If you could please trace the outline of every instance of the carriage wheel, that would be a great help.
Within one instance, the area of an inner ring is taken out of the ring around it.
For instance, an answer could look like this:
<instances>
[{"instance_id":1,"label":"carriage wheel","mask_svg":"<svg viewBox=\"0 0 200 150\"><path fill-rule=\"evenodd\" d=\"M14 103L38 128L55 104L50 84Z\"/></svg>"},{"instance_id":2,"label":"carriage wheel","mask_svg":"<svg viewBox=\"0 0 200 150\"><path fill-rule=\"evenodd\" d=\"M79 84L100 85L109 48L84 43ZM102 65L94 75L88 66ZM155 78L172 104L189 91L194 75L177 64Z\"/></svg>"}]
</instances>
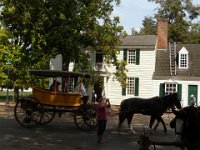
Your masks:
<instances>
[{"instance_id":1,"label":"carriage wheel","mask_svg":"<svg viewBox=\"0 0 200 150\"><path fill-rule=\"evenodd\" d=\"M55 106L51 106L45 105L43 107L42 115L41 119L40 124L43 125L47 124L51 122L55 116L55 112L56 114L55 110Z\"/></svg>"},{"instance_id":2,"label":"carriage wheel","mask_svg":"<svg viewBox=\"0 0 200 150\"><path fill-rule=\"evenodd\" d=\"M88 104L87 106L86 104L86 109L82 112L84 112L84 120L87 125L91 128L95 128L97 124L96 119L96 110L94 105Z\"/></svg>"},{"instance_id":3,"label":"carriage wheel","mask_svg":"<svg viewBox=\"0 0 200 150\"><path fill-rule=\"evenodd\" d=\"M14 110L14 114L15 118L19 124L23 126L24 127L32 127L39 123L40 123L41 119L41 113L42 107L39 102L38 104L37 101L37 100L32 97L26 97L18 100L15 106Z\"/></svg>"},{"instance_id":4,"label":"carriage wheel","mask_svg":"<svg viewBox=\"0 0 200 150\"><path fill-rule=\"evenodd\" d=\"M78 111L74 113L74 121L77 127L82 130L87 131L94 129L96 126L96 114L95 107L92 105L86 104L88 105L81 106L79 110Z\"/></svg>"}]
</instances>

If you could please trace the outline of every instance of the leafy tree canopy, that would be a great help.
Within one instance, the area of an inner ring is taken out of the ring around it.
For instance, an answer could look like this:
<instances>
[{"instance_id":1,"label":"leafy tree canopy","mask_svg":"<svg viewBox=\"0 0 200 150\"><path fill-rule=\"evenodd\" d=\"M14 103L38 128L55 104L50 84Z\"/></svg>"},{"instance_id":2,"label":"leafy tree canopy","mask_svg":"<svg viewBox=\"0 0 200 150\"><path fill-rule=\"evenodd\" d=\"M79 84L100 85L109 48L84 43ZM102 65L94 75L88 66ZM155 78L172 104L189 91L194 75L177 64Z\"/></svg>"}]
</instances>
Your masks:
<instances>
[{"instance_id":1,"label":"leafy tree canopy","mask_svg":"<svg viewBox=\"0 0 200 150\"><path fill-rule=\"evenodd\" d=\"M156 23L155 19L162 18L168 19L169 25L169 36L170 40L177 42L186 43L199 43L199 40L195 38L199 37L200 32L198 30L198 24L200 23L194 23L193 20L199 17L200 17L200 6L192 3L192 0L148 0L149 2L153 2L159 5L158 9L157 7L158 12L152 17L145 17L143 21L143 28L141 28L140 34L147 34L151 33L151 34L155 33L156 29Z\"/></svg>"},{"instance_id":2,"label":"leafy tree canopy","mask_svg":"<svg viewBox=\"0 0 200 150\"><path fill-rule=\"evenodd\" d=\"M90 47L94 50L101 51L105 56L107 63L113 62L117 66L122 66L116 57L118 50L117 46L120 45L120 37L121 37L127 34L123 31L123 27L118 25L119 21L119 17L110 18L114 3L119 4L121 0L0 0L1 12L0 17L2 26L9 34L8 40L12 46L11 52L17 51L20 62L20 66L24 66L26 68L43 68L49 64L49 59L61 53L63 57L63 69L68 71L69 62L74 61L78 63L82 60L84 54L82 53L81 49L88 47Z\"/></svg>"},{"instance_id":3,"label":"leafy tree canopy","mask_svg":"<svg viewBox=\"0 0 200 150\"><path fill-rule=\"evenodd\" d=\"M143 26L140 30L140 34L145 35L155 35L156 33L156 22L153 17L145 17L142 24Z\"/></svg>"}]
</instances>

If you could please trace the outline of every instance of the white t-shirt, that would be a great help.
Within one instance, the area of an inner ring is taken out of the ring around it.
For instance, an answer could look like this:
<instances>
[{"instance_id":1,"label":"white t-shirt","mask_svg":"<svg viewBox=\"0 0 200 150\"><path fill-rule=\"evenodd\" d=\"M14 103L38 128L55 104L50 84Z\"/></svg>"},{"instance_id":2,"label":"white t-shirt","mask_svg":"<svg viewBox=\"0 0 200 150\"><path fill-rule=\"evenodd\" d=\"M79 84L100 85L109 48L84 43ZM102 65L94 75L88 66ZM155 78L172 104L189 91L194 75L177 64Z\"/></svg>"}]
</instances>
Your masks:
<instances>
[{"instance_id":1,"label":"white t-shirt","mask_svg":"<svg viewBox=\"0 0 200 150\"><path fill-rule=\"evenodd\" d=\"M84 85L83 84L82 82L81 85L81 91L83 96L88 96L88 93L87 93Z\"/></svg>"}]
</instances>

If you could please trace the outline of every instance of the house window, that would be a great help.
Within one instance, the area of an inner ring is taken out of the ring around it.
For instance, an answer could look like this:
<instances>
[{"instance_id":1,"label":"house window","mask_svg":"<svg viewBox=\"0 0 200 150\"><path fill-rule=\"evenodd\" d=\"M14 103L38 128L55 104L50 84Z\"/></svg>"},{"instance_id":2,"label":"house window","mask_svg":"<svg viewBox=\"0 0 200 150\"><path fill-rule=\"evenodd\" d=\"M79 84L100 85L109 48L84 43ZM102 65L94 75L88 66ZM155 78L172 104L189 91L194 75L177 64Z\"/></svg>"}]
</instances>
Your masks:
<instances>
[{"instance_id":1,"label":"house window","mask_svg":"<svg viewBox=\"0 0 200 150\"><path fill-rule=\"evenodd\" d=\"M140 96L139 95L139 78L137 77L128 77L127 80L126 88L122 87L122 94L123 96L128 95Z\"/></svg>"},{"instance_id":2,"label":"house window","mask_svg":"<svg viewBox=\"0 0 200 150\"><path fill-rule=\"evenodd\" d=\"M103 66L103 54L100 52L96 52L96 58L95 65L95 69L98 71L102 70Z\"/></svg>"},{"instance_id":3,"label":"house window","mask_svg":"<svg viewBox=\"0 0 200 150\"><path fill-rule=\"evenodd\" d=\"M181 54L180 57L180 68L187 68L187 54Z\"/></svg>"},{"instance_id":4,"label":"house window","mask_svg":"<svg viewBox=\"0 0 200 150\"><path fill-rule=\"evenodd\" d=\"M128 63L131 64L135 64L136 58L136 51L134 50L129 50L128 53Z\"/></svg>"},{"instance_id":5,"label":"house window","mask_svg":"<svg viewBox=\"0 0 200 150\"><path fill-rule=\"evenodd\" d=\"M135 90L135 79L132 77L128 78L127 79L128 83L127 84L127 94L130 95L134 95L134 90L135 92L134 88Z\"/></svg>"},{"instance_id":6,"label":"house window","mask_svg":"<svg viewBox=\"0 0 200 150\"><path fill-rule=\"evenodd\" d=\"M96 63L103 63L103 54L100 52L96 52Z\"/></svg>"},{"instance_id":7,"label":"house window","mask_svg":"<svg viewBox=\"0 0 200 150\"><path fill-rule=\"evenodd\" d=\"M132 64L139 65L140 63L140 49L131 50L125 49L123 51L123 60L127 62L128 64Z\"/></svg>"},{"instance_id":8,"label":"house window","mask_svg":"<svg viewBox=\"0 0 200 150\"><path fill-rule=\"evenodd\" d=\"M74 82L75 82L74 78L68 78L65 84L65 92L74 92L75 85Z\"/></svg>"},{"instance_id":9,"label":"house window","mask_svg":"<svg viewBox=\"0 0 200 150\"><path fill-rule=\"evenodd\" d=\"M187 69L188 67L188 52L186 48L184 46L179 52L179 68L182 69Z\"/></svg>"},{"instance_id":10,"label":"house window","mask_svg":"<svg viewBox=\"0 0 200 150\"><path fill-rule=\"evenodd\" d=\"M165 95L167 95L172 94L177 92L177 83L165 83Z\"/></svg>"}]
</instances>

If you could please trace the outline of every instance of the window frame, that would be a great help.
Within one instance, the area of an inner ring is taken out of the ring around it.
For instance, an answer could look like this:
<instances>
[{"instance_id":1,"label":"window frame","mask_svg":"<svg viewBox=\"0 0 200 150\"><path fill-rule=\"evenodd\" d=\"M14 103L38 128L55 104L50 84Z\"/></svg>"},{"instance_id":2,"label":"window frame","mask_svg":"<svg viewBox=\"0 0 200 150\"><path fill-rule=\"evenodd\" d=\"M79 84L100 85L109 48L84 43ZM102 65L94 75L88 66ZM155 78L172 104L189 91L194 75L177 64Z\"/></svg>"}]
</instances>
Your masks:
<instances>
[{"instance_id":1,"label":"window frame","mask_svg":"<svg viewBox=\"0 0 200 150\"><path fill-rule=\"evenodd\" d=\"M172 93L177 93L178 91L178 84L175 82L166 82L163 84L165 84L164 88L166 89L164 89L165 95L174 94ZM171 85L171 86L170 87L170 85ZM174 91L174 89L175 89L175 90Z\"/></svg>"},{"instance_id":2,"label":"window frame","mask_svg":"<svg viewBox=\"0 0 200 150\"><path fill-rule=\"evenodd\" d=\"M178 64L180 65L178 65L180 69L188 69L188 61L189 63L188 52L187 50L184 46L179 52L179 61L178 59L179 63Z\"/></svg>"},{"instance_id":3,"label":"window frame","mask_svg":"<svg viewBox=\"0 0 200 150\"><path fill-rule=\"evenodd\" d=\"M134 49L130 49L129 51L128 49L127 58L127 63L130 64L136 64L136 50Z\"/></svg>"},{"instance_id":4,"label":"window frame","mask_svg":"<svg viewBox=\"0 0 200 150\"><path fill-rule=\"evenodd\" d=\"M68 88L69 92L74 92L75 88L75 78L68 78L68 81L67 81L69 85Z\"/></svg>"},{"instance_id":5,"label":"window frame","mask_svg":"<svg viewBox=\"0 0 200 150\"><path fill-rule=\"evenodd\" d=\"M127 77L127 84L126 91L127 95L130 95L135 96L135 77Z\"/></svg>"}]
</instances>

